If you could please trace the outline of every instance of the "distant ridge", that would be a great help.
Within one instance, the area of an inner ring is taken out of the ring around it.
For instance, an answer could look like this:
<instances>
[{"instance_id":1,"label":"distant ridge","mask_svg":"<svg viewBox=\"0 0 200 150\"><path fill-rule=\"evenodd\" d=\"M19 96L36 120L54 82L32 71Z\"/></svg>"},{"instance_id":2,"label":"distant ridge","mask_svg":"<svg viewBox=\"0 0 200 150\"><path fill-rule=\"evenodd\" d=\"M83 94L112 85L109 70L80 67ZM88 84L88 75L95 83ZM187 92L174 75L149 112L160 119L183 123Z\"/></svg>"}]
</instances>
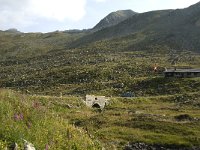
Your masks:
<instances>
[{"instance_id":1,"label":"distant ridge","mask_svg":"<svg viewBox=\"0 0 200 150\"><path fill-rule=\"evenodd\" d=\"M164 45L171 48L183 50L184 49L199 51L200 43L200 2L199 2L184 9L168 10L164 10L152 11L143 13L139 13L128 18L122 21L115 25L109 26L97 31L82 38L77 40L72 46L79 46L93 42L97 41L122 37L133 35L134 39L144 39L142 40L136 40L131 47L134 49L143 49L151 45ZM100 26L100 22L96 27ZM139 35L139 37L136 36Z\"/></svg>"},{"instance_id":2,"label":"distant ridge","mask_svg":"<svg viewBox=\"0 0 200 150\"><path fill-rule=\"evenodd\" d=\"M127 19L127 18L131 17L136 14L137 14L137 13L131 10L117 10L119 11L113 12L109 14L100 21L93 29L94 30L98 30L108 27L115 25Z\"/></svg>"},{"instance_id":3,"label":"distant ridge","mask_svg":"<svg viewBox=\"0 0 200 150\"><path fill-rule=\"evenodd\" d=\"M21 33L21 32L14 28L9 28L11 29L5 30L5 32L14 33Z\"/></svg>"}]
</instances>

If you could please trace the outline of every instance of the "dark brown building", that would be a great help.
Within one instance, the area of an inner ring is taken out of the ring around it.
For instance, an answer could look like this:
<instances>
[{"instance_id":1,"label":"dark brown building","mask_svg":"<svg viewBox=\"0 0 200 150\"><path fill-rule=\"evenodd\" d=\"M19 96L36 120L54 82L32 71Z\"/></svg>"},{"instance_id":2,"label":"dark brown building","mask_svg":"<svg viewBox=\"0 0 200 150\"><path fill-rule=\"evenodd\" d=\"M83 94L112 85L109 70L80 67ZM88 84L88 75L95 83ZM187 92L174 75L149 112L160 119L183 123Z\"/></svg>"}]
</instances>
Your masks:
<instances>
[{"instance_id":1,"label":"dark brown building","mask_svg":"<svg viewBox=\"0 0 200 150\"><path fill-rule=\"evenodd\" d=\"M169 70L165 70L164 73L165 77L178 77L182 78L191 77L200 77L200 69L167 69Z\"/></svg>"}]
</instances>

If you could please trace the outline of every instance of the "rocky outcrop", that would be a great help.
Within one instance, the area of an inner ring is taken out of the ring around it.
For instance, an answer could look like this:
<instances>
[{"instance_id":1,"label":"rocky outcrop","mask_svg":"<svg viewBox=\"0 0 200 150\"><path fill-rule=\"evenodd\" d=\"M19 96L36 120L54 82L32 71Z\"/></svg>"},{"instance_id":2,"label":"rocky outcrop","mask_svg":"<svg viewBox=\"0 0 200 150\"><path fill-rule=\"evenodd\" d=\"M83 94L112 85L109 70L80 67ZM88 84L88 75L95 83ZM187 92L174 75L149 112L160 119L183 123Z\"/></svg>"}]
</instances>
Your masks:
<instances>
[{"instance_id":1,"label":"rocky outcrop","mask_svg":"<svg viewBox=\"0 0 200 150\"><path fill-rule=\"evenodd\" d=\"M94 30L101 30L101 29L115 25L123 21L136 14L137 14L137 13L131 10L117 10L119 11L113 12L109 14L98 23L93 29Z\"/></svg>"},{"instance_id":2,"label":"rocky outcrop","mask_svg":"<svg viewBox=\"0 0 200 150\"><path fill-rule=\"evenodd\" d=\"M149 144L142 143L136 142L138 143L129 143L129 144L125 146L124 150L200 150L200 146L199 148L197 147L190 147L192 148L182 146L174 145L165 145Z\"/></svg>"}]
</instances>

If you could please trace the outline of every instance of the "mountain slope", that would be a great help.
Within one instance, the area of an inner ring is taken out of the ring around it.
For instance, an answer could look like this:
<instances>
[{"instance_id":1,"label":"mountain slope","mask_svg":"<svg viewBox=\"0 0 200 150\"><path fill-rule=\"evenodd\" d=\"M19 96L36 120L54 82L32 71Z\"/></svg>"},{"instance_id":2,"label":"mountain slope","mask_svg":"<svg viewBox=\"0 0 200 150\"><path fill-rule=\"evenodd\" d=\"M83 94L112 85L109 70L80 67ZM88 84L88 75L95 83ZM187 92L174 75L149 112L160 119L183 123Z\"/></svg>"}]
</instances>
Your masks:
<instances>
[{"instance_id":1,"label":"mountain slope","mask_svg":"<svg viewBox=\"0 0 200 150\"><path fill-rule=\"evenodd\" d=\"M93 29L93 30L97 30L96 31L101 29L115 25L121 22L134 15L137 14L137 13L131 10L119 10L115 12L113 12L111 13L101 20Z\"/></svg>"},{"instance_id":2,"label":"mountain slope","mask_svg":"<svg viewBox=\"0 0 200 150\"><path fill-rule=\"evenodd\" d=\"M83 44L86 44L92 42L96 42L94 41L109 39L124 36L139 32L143 31L144 29L150 25L150 23L154 23L155 21L156 20L164 16L173 10L163 10L161 11L154 11L145 13L137 14L123 21L116 25L108 27L93 33L85 36L84 37L79 39L72 44L74 47L79 46Z\"/></svg>"},{"instance_id":3,"label":"mountain slope","mask_svg":"<svg viewBox=\"0 0 200 150\"><path fill-rule=\"evenodd\" d=\"M8 58L21 57L21 58L28 57L33 57L44 54L52 50L56 51L54 50L64 49L66 45L70 44L73 41L88 33L82 31L78 32L72 32L66 31L62 32L58 32L44 33L46 34L40 33L26 33L16 32L16 30L8 30L6 31L0 31L0 59L3 60Z\"/></svg>"},{"instance_id":4,"label":"mountain slope","mask_svg":"<svg viewBox=\"0 0 200 150\"><path fill-rule=\"evenodd\" d=\"M135 15L114 26L108 27L86 36L78 40L74 44L74 46L78 46L101 40L116 38L129 35L135 35L134 39L138 39L137 35L143 36L143 40L135 43L133 43L132 47L136 47L140 46L145 47L149 45L166 45L171 48L180 49L188 49L192 50L199 51L200 43L199 38L200 40L200 3L196 4L184 9L170 10L155 11L138 14Z\"/></svg>"}]
</instances>

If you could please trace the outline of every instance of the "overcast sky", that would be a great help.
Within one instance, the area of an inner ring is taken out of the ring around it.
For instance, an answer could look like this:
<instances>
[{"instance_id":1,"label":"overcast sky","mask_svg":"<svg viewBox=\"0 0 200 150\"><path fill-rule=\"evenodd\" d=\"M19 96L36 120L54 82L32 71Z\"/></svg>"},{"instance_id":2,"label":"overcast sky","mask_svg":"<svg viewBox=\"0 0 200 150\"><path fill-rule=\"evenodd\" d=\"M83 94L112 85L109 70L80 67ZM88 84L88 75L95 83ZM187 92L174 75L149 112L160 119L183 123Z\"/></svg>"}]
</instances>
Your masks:
<instances>
[{"instance_id":1,"label":"overcast sky","mask_svg":"<svg viewBox=\"0 0 200 150\"><path fill-rule=\"evenodd\" d=\"M0 30L5 30L11 28L15 28L23 32L48 32L58 30L79 29L83 29L92 28L96 24L104 17L108 14L113 11L128 9L132 9L134 11L139 13L153 10L168 9L184 8L198 2L200 0L0 0Z\"/></svg>"}]
</instances>

